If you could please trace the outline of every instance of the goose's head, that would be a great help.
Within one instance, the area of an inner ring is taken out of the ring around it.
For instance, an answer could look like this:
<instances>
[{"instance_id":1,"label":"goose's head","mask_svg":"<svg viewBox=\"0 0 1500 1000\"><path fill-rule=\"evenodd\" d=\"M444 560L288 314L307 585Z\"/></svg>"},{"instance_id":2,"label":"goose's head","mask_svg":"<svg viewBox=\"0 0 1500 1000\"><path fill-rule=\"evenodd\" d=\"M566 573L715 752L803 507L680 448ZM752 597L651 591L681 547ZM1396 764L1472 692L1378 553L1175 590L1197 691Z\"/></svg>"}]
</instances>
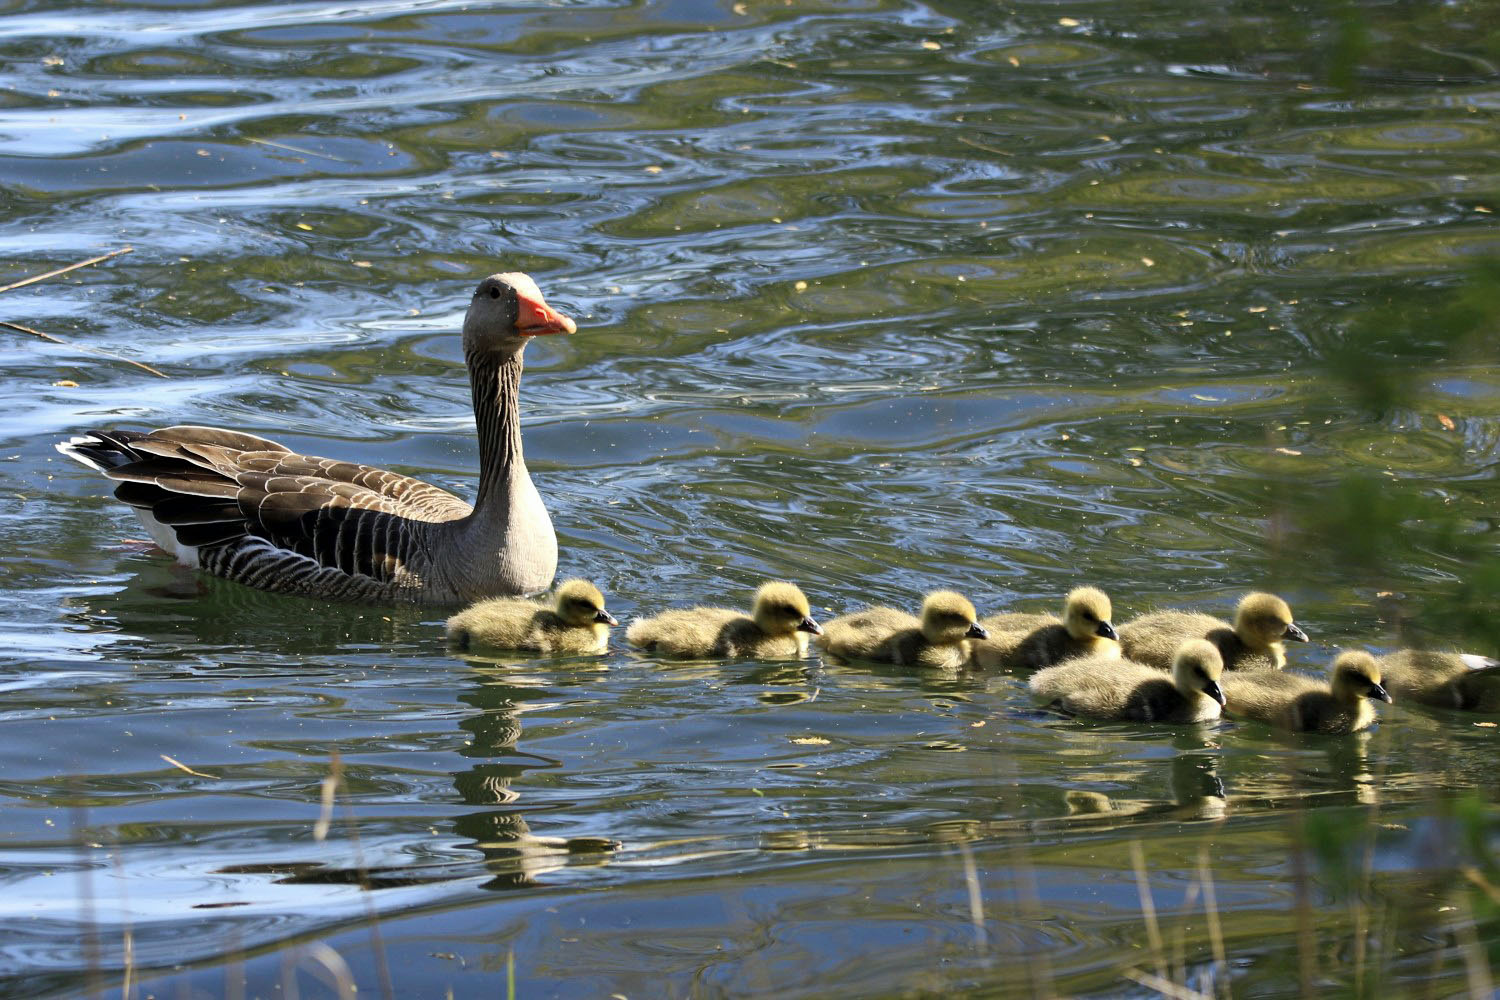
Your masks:
<instances>
[{"instance_id":1,"label":"goose's head","mask_svg":"<svg viewBox=\"0 0 1500 1000\"><path fill-rule=\"evenodd\" d=\"M820 625L811 617L809 601L799 587L787 582L774 581L765 583L757 590L752 610L752 617L759 628L768 635L790 635L799 631L820 635L823 631Z\"/></svg>"},{"instance_id":2,"label":"goose's head","mask_svg":"<svg viewBox=\"0 0 1500 1000\"><path fill-rule=\"evenodd\" d=\"M1238 604L1234 623L1234 633L1251 648L1261 650L1283 640L1308 641L1306 633L1294 623L1291 611L1287 603L1277 596L1267 593L1252 593L1245 596Z\"/></svg>"},{"instance_id":3,"label":"goose's head","mask_svg":"<svg viewBox=\"0 0 1500 1000\"><path fill-rule=\"evenodd\" d=\"M921 614L921 630L925 639L936 645L955 644L966 638L987 639L989 633L977 623L977 614L971 602L958 593L951 591L936 591L927 595L923 603Z\"/></svg>"},{"instance_id":4,"label":"goose's head","mask_svg":"<svg viewBox=\"0 0 1500 1000\"><path fill-rule=\"evenodd\" d=\"M581 626L599 624L610 626L618 625L618 621L606 611L603 595L591 582L581 579L570 579L561 584L556 593L556 613L570 626Z\"/></svg>"},{"instance_id":5,"label":"goose's head","mask_svg":"<svg viewBox=\"0 0 1500 1000\"><path fill-rule=\"evenodd\" d=\"M1065 599L1063 620L1064 626L1070 637L1079 641L1099 637L1109 639L1118 639L1118 635L1111 623L1112 609L1109 597L1101 590L1091 587L1079 587L1070 592Z\"/></svg>"},{"instance_id":6,"label":"goose's head","mask_svg":"<svg viewBox=\"0 0 1500 1000\"><path fill-rule=\"evenodd\" d=\"M1353 704L1363 697L1388 703L1393 700L1382 684L1382 675L1377 662L1371 654L1361 651L1347 651L1338 655L1332 663L1331 689L1336 699L1347 704Z\"/></svg>"},{"instance_id":7,"label":"goose's head","mask_svg":"<svg viewBox=\"0 0 1500 1000\"><path fill-rule=\"evenodd\" d=\"M1225 703L1225 697L1219 683L1223 672L1223 662L1219 650L1211 643L1201 638L1182 643L1174 654L1172 669L1173 680L1178 690L1186 694L1200 693L1214 700L1222 707Z\"/></svg>"},{"instance_id":8,"label":"goose's head","mask_svg":"<svg viewBox=\"0 0 1500 1000\"><path fill-rule=\"evenodd\" d=\"M549 307L533 279L520 271L490 275L480 282L474 293L463 323L463 346L466 355L489 353L513 354L521 349L530 337L549 334L571 334L577 329L574 321Z\"/></svg>"}]
</instances>

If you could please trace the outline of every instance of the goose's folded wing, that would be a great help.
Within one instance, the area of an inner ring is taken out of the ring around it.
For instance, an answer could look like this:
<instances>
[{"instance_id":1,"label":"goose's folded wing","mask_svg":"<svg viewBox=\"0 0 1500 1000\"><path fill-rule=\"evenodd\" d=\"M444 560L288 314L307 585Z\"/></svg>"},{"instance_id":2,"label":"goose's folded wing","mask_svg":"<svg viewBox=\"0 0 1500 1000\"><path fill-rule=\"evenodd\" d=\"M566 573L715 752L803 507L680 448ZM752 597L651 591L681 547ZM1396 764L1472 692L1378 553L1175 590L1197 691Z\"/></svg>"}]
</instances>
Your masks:
<instances>
[{"instance_id":1,"label":"goose's folded wing","mask_svg":"<svg viewBox=\"0 0 1500 1000\"><path fill-rule=\"evenodd\" d=\"M303 555L323 567L388 581L409 564L421 523L453 520L471 513L471 506L444 490L400 474L363 465L295 454L261 438L224 432L170 436L160 431L148 435L102 434L103 441L127 452L121 464L105 467L106 476L120 483L115 495L170 527L181 545L210 548L259 538L284 551ZM239 451L233 445L253 442L258 450Z\"/></svg>"}]
</instances>

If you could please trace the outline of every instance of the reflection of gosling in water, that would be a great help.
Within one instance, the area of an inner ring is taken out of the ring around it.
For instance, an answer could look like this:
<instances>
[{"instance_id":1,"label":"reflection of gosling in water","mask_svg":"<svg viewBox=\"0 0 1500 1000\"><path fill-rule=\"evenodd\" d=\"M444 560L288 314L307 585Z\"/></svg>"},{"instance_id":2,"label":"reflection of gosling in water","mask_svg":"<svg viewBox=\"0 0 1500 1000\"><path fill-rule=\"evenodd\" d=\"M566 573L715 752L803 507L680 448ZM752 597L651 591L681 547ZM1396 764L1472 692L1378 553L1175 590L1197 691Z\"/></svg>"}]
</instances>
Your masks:
<instances>
[{"instance_id":1,"label":"reflection of gosling in water","mask_svg":"<svg viewBox=\"0 0 1500 1000\"><path fill-rule=\"evenodd\" d=\"M1391 698L1382 684L1382 673L1374 658L1367 652L1351 651L1339 654L1332 663L1331 682L1288 672L1255 671L1225 676L1226 710L1231 716L1250 719L1291 731L1336 734L1357 732L1371 726L1377 719L1371 700L1391 702Z\"/></svg>"},{"instance_id":2,"label":"reflection of gosling in water","mask_svg":"<svg viewBox=\"0 0 1500 1000\"><path fill-rule=\"evenodd\" d=\"M552 607L540 601L521 598L505 598L482 601L451 617L446 624L449 645L461 652L476 648L527 650L545 653L582 655L604 653L608 646L609 627L619 623L605 610L603 594L592 583L581 579L571 579L558 586Z\"/></svg>"},{"instance_id":3,"label":"reflection of gosling in water","mask_svg":"<svg viewBox=\"0 0 1500 1000\"><path fill-rule=\"evenodd\" d=\"M1474 654L1402 650L1379 658L1383 684L1394 697L1431 706L1490 713L1500 712L1500 664L1496 660Z\"/></svg>"},{"instance_id":4,"label":"reflection of gosling in water","mask_svg":"<svg viewBox=\"0 0 1500 1000\"><path fill-rule=\"evenodd\" d=\"M1187 723L1217 720L1225 698L1219 684L1223 669L1221 657L1214 645L1204 640L1190 640L1182 644L1173 659L1170 678L1151 666L1109 656L1077 659L1042 670L1031 678L1029 688L1035 697L1070 714L1108 721Z\"/></svg>"},{"instance_id":5,"label":"reflection of gosling in water","mask_svg":"<svg viewBox=\"0 0 1500 1000\"><path fill-rule=\"evenodd\" d=\"M1059 619L1051 615L999 614L985 618L980 624L989 632L989 639L972 643L972 656L976 665L987 668L1013 668L1038 669L1083 656L1119 657L1120 651L1117 633L1111 623L1112 612L1110 599L1104 592L1092 587L1080 587L1070 592L1065 599L1063 617Z\"/></svg>"},{"instance_id":6,"label":"reflection of gosling in water","mask_svg":"<svg viewBox=\"0 0 1500 1000\"><path fill-rule=\"evenodd\" d=\"M821 634L823 628L811 617L809 601L795 584L783 582L767 582L757 590L750 615L724 608L698 607L668 611L653 617L632 622L625 633L628 642L647 651L674 658L701 659L732 657L781 658L801 657L807 653L810 635Z\"/></svg>"},{"instance_id":7,"label":"reflection of gosling in water","mask_svg":"<svg viewBox=\"0 0 1500 1000\"><path fill-rule=\"evenodd\" d=\"M824 633L817 641L822 648L845 659L859 659L933 669L954 669L964 665L970 654L969 639L984 639L988 633L977 622L974 606L963 595L950 591L934 591L924 598L920 619L890 607L876 607L836 618L826 624Z\"/></svg>"},{"instance_id":8,"label":"reflection of gosling in water","mask_svg":"<svg viewBox=\"0 0 1500 1000\"><path fill-rule=\"evenodd\" d=\"M1308 641L1306 633L1294 623L1290 608L1284 600L1272 594L1252 592L1239 602L1233 625L1205 614L1169 610L1148 614L1122 626L1118 632L1123 655L1135 661L1167 669L1178 646L1190 638L1206 638L1218 647L1227 670L1282 669L1286 661L1283 640Z\"/></svg>"}]
</instances>

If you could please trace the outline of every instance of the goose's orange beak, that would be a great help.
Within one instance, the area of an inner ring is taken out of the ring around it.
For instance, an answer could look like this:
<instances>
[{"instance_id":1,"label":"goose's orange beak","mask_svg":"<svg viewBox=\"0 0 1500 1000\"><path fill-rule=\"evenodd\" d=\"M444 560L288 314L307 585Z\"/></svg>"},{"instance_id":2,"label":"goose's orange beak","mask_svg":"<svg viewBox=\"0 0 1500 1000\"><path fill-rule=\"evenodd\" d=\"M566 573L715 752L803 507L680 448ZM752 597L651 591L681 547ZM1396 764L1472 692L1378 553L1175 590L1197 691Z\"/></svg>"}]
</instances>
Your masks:
<instances>
[{"instance_id":1,"label":"goose's orange beak","mask_svg":"<svg viewBox=\"0 0 1500 1000\"><path fill-rule=\"evenodd\" d=\"M524 336L532 336L552 334L573 334L576 330L575 321L549 307L539 296L533 297L521 291L517 296L518 310L516 325L518 332Z\"/></svg>"}]
</instances>

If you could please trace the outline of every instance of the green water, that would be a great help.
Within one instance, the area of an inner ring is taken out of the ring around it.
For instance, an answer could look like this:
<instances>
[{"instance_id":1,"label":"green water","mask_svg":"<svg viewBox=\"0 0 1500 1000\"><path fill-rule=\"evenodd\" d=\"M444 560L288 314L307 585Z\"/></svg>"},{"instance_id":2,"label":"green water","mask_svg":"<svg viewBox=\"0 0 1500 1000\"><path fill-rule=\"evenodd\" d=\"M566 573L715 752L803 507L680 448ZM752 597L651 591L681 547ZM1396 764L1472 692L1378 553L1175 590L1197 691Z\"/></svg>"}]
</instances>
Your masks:
<instances>
[{"instance_id":1,"label":"green water","mask_svg":"<svg viewBox=\"0 0 1500 1000\"><path fill-rule=\"evenodd\" d=\"M580 332L531 345L523 394L527 459L559 532L562 574L596 579L620 619L697 601L741 605L764 577L797 579L822 617L953 585L982 609L1048 609L1080 581L1111 592L1118 622L1165 603L1224 613L1251 586L1282 592L1314 640L1292 662L1316 670L1343 644L1385 649L1401 641L1388 592L1412 607L1466 568L1430 555L1378 579L1356 577L1288 542L1287 490L1363 470L1427 490L1490 531L1500 392L1493 356L1431 366L1426 404L1375 418L1354 403L1331 362L1346 329L1440 295L1500 244L1500 15L1487 5L811 0L62 5L0 2L0 284L128 245L131 254L0 295L0 317L62 337L68 346L0 330L0 725L0 993L329 996L341 961L363 996L507 995L576 997L1152 995L1131 969L1221 996L1481 994L1500 927L1463 875L1462 829L1492 840L1491 794L1496 734L1488 720L1393 706L1376 732L1349 739L1279 738L1253 726L1171 730L1078 724L1035 711L1015 676L931 676L824 661L673 665L618 650L599 660L456 660L443 652L439 613L325 606L248 591L171 566L96 476L53 453L52 442L92 427L206 423L262 433L299 450L397 468L469 495L477 459L456 328L478 277L525 269ZM313 836L335 753L343 776L327 838ZM165 380L83 348L155 365Z\"/></svg>"}]
</instances>

